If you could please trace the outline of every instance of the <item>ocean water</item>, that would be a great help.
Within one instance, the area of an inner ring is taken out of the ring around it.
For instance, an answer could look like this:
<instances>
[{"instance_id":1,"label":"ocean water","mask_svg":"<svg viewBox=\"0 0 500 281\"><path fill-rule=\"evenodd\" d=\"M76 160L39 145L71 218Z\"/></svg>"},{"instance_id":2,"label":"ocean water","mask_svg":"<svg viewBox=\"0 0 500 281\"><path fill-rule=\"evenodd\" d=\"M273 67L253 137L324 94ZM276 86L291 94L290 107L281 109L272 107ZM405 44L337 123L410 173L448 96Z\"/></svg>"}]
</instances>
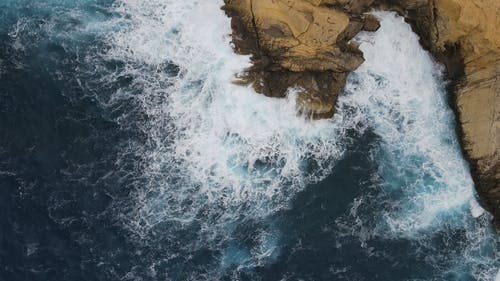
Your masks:
<instances>
[{"instance_id":1,"label":"ocean water","mask_svg":"<svg viewBox=\"0 0 500 281\"><path fill-rule=\"evenodd\" d=\"M418 43L418 38L400 16L386 12L375 12L382 25L379 31L356 36L367 61L350 75L334 119L311 121L295 114L295 90L291 89L287 99L271 99L230 82L250 63L248 57L233 54L230 42L230 21L220 9L223 1L135 0L4 0L0 2L0 280L426 280L500 280L500 246L489 216L479 205L468 166L463 157L456 137L454 116L447 102L443 70Z\"/></svg>"}]
</instances>

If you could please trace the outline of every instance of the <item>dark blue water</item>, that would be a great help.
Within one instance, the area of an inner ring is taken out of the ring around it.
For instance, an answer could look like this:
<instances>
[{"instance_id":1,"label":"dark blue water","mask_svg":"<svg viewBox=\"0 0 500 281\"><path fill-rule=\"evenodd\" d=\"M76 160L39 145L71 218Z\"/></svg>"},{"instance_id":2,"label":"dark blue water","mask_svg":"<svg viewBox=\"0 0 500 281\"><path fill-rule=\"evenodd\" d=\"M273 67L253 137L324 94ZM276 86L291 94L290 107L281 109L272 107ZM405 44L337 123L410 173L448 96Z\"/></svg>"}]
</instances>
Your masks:
<instances>
[{"instance_id":1,"label":"dark blue water","mask_svg":"<svg viewBox=\"0 0 500 281\"><path fill-rule=\"evenodd\" d=\"M203 157L205 146L217 156L246 147L245 131L224 137L224 150L217 150L217 143L202 129L207 123L195 127L198 138L184 145L193 136L187 124L197 124L198 119L185 117L187 112L175 113L167 104L180 105L169 97L216 87L200 78L180 83L190 72L167 46L177 41L166 39L184 32L181 25L171 24L171 30L160 30L156 25L144 33L133 32L134 19L140 18L143 28L166 20L161 17L189 5L167 1L60 1L0 1L0 280L310 280L493 280L498 268L499 246L487 214L473 219L466 205L430 215L440 217L427 226L418 216L427 212L418 202L405 206L409 199L448 188L447 183L435 182L434 174L418 173L427 160L424 152L403 170L378 127L378 114L364 120L363 130L349 129L343 134L344 153L319 159L314 143L324 141L322 135L290 141L307 153L300 171L289 177L283 172L291 156L283 148L275 161L270 155L258 159L250 176L264 180L256 188L273 186L273 178L280 188L270 195L246 190L240 201L231 188L236 181L216 167L206 173L197 173L212 157ZM363 75L350 77L353 91L362 86ZM429 190L410 192L422 179ZM155 64L156 54L165 52L166 58ZM204 193L204 183L218 191ZM118 46L128 46L126 54L120 53ZM200 103L205 104L218 99L214 96ZM191 151L180 158L173 157L183 151ZM408 229L406 223L425 226ZM347 104L342 112L356 111ZM227 162L238 162L239 153ZM198 148L196 141L201 139L206 143ZM205 180L197 181L200 174L208 176ZM230 168L237 174L242 167Z\"/></svg>"}]
</instances>

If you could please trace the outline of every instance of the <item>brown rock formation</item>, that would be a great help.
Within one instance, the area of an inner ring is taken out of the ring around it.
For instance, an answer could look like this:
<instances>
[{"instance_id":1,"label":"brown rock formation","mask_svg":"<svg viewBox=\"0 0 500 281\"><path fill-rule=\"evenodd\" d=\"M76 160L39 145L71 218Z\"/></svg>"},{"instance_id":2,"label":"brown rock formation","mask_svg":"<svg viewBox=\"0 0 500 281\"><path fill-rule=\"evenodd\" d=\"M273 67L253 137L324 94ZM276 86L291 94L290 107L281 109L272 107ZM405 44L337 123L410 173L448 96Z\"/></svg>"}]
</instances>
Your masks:
<instances>
[{"instance_id":1,"label":"brown rock formation","mask_svg":"<svg viewBox=\"0 0 500 281\"><path fill-rule=\"evenodd\" d=\"M236 51L242 54L252 54L254 65L245 75L244 80L252 83L256 91L272 97L284 97L288 89L295 88L299 93L297 102L299 110L315 117L331 117L339 93L343 87L348 73L357 68L363 61L363 56L356 46L348 43L364 26L363 19L360 13L374 1L296 0L226 0L223 8L232 19L233 39ZM370 16L367 29L376 30L378 22Z\"/></svg>"},{"instance_id":2,"label":"brown rock formation","mask_svg":"<svg viewBox=\"0 0 500 281\"><path fill-rule=\"evenodd\" d=\"M498 30L500 26L500 1L488 0L459 3L449 1L453 9L453 14L444 12L445 6L439 8L442 19L439 26L442 40L456 40L460 45L464 60L465 79L457 94L457 103L460 114L460 119L464 135L465 148L470 158L474 160L477 171L478 191L489 209L495 214L497 226L500 226L500 74L500 34ZM452 27L448 32L444 32L443 28Z\"/></svg>"},{"instance_id":3,"label":"brown rock formation","mask_svg":"<svg viewBox=\"0 0 500 281\"><path fill-rule=\"evenodd\" d=\"M500 31L500 1L496 0L446 0L435 3L437 17L435 41L436 48L441 48L447 44L458 44L463 58L464 68L464 79L457 92L457 103L461 125L463 132L465 149L470 159L474 161L476 171L478 191L487 207L495 214L497 224L500 228Z\"/></svg>"},{"instance_id":4,"label":"brown rock formation","mask_svg":"<svg viewBox=\"0 0 500 281\"><path fill-rule=\"evenodd\" d=\"M500 227L500 114L500 31L500 0L264 0L226 0L224 8L232 19L234 48L240 53L253 55L254 67L242 78L252 83L257 92L276 97L284 97L288 88L294 87L299 90L298 103L300 110L316 117L331 117L335 103L349 72L357 68L363 61L362 54L356 46L348 43L360 30L375 31L380 24L371 16L362 14L373 8L396 10L410 22L415 32L420 35L422 45L433 53L435 57L446 65L449 77L454 81L453 89L455 108L458 114L464 150L471 163L478 192L483 201L483 205L495 215L497 227Z\"/></svg>"}]
</instances>

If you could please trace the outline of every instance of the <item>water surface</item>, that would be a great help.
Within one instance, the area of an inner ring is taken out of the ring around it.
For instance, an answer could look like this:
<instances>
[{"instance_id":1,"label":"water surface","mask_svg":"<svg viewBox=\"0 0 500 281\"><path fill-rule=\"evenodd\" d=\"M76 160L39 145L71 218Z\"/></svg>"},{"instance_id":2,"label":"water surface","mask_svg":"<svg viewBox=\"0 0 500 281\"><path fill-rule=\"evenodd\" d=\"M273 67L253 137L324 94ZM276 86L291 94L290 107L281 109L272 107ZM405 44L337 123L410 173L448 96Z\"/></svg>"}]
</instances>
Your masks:
<instances>
[{"instance_id":1,"label":"water surface","mask_svg":"<svg viewBox=\"0 0 500 281\"><path fill-rule=\"evenodd\" d=\"M234 75L249 65L249 57L234 55L230 45L230 21L220 9L221 1L125 0L105 0L41 1L3 1L0 5L0 280L20 280L494 280L499 267L499 245L488 215L478 206L468 165L463 159L454 129L455 119L447 103L442 69L418 44L418 38L401 18L391 13L376 13L383 25L378 32L360 34L357 38L365 55L365 63L350 75L334 119L313 121L295 115L295 92L291 90L287 99L271 99L231 83Z\"/></svg>"}]
</instances>

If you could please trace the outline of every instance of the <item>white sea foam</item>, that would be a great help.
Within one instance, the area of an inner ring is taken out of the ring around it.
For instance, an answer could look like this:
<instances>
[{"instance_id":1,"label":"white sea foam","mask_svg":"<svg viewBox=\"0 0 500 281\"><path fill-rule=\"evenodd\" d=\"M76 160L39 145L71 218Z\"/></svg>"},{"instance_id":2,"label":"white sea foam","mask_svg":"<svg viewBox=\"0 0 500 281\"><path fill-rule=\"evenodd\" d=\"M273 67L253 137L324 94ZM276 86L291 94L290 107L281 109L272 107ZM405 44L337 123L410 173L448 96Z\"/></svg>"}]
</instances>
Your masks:
<instances>
[{"instance_id":1,"label":"white sea foam","mask_svg":"<svg viewBox=\"0 0 500 281\"><path fill-rule=\"evenodd\" d=\"M296 115L294 95L291 91L288 99L272 99L257 94L249 87L240 87L231 83L236 73L249 66L249 58L235 54L230 45L230 27L229 20L220 8L221 3L212 1L203 2L181 1L119 1L117 8L123 15L127 28L111 38L114 48L107 53L108 58L137 63L127 74L134 76L141 91L139 98L149 118L147 133L153 149L146 154L149 165L144 171L153 175L162 175L164 187L155 185L150 191L176 197L182 202L187 196L200 198L198 207L193 206L192 212L183 212L183 216L192 217L206 202L216 201L225 205L233 205L239 202L258 198L259 202L282 196L282 189L286 182L288 196L308 182L320 179L325 176L343 151L346 130L358 123L354 118L349 125L339 117L333 120L324 120L312 122ZM180 67L180 73L173 78L158 72L151 75L149 68L157 68L167 63L172 63ZM306 172L305 163L308 159L314 159L319 168L312 173ZM185 191L180 192L170 185L173 176L176 181L185 181ZM173 167L177 170L173 175L165 170ZM143 208L148 208L152 205L144 202Z\"/></svg>"},{"instance_id":2,"label":"white sea foam","mask_svg":"<svg viewBox=\"0 0 500 281\"><path fill-rule=\"evenodd\" d=\"M115 24L121 27L109 38L111 47L104 55L107 61L126 61L125 70L109 75L109 83L121 77L134 77L129 90L120 89L110 102L117 103L129 97L139 101L146 116L142 128L149 139L146 148L133 147L143 159L142 174L150 182L137 190L137 202L127 222L140 234L148 233L158 225L171 224L184 228L195 224L200 230L192 245L183 245L189 251L203 247L219 248L232 231L253 218L260 219L285 206L288 200L308 183L323 179L342 156L350 140L346 133L351 129L361 132L370 126L379 137L381 143L373 158L380 166L381 192L398 198L391 207L366 214L379 219L373 229L366 229L361 218L356 218L365 240L378 234L393 238L417 239L421 234L446 225L456 228L464 228L464 222L472 224L470 212L463 212L474 197L472 181L466 164L462 158L453 130L453 116L447 105L440 68L419 45L418 40L401 18L389 13L377 13L382 19L382 28L374 34L364 33L357 38L365 54L366 62L350 76L345 95L340 98L336 117L331 120L310 121L296 115L293 90L287 99L272 99L257 94L249 87L237 86L231 83L235 74L249 65L249 57L235 55L230 46L230 22L220 9L221 1L119 0L114 9L121 16ZM230 246L221 260L222 268L232 263L227 257L235 257L239 264L259 264L277 255L279 238L278 231L261 233L258 245L251 249ZM471 227L470 236L487 237L484 227ZM378 206L379 202L360 198L356 201L361 209L363 205ZM174 75L165 70L171 64L178 66L180 71ZM306 168L310 160L318 167L311 171ZM476 262L482 265L487 257ZM172 227L162 231L174 231Z\"/></svg>"},{"instance_id":3,"label":"white sea foam","mask_svg":"<svg viewBox=\"0 0 500 281\"><path fill-rule=\"evenodd\" d=\"M475 198L472 198L470 201L470 209L471 213L474 218L477 218L484 214L486 211L483 209Z\"/></svg>"},{"instance_id":4,"label":"white sea foam","mask_svg":"<svg viewBox=\"0 0 500 281\"><path fill-rule=\"evenodd\" d=\"M472 271L476 280L490 280L493 273L496 255L483 249L491 247L495 254L494 236L489 227L489 217L481 216L484 212L475 199L473 184L468 167L462 156L454 131L453 115L447 104L441 69L420 46L417 37L401 17L385 12L376 12L381 21L381 28L375 33L363 33L356 38L365 57L365 63L351 75L346 90L348 94L344 100L365 113L369 123L380 138L380 146L373 157L379 164L380 190L377 198L363 196L355 201L349 217L355 220L355 228L362 244L374 235L393 239L404 238L416 241L422 248L433 249L433 234L443 228L447 231L464 230L467 238L460 245L461 253L453 267L446 271L458 275Z\"/></svg>"},{"instance_id":5,"label":"white sea foam","mask_svg":"<svg viewBox=\"0 0 500 281\"><path fill-rule=\"evenodd\" d=\"M380 175L384 181L383 188L385 192L400 197L399 205L384 214L386 222L392 233L413 235L415 231L424 230L433 225L442 223L448 213L461 208L473 198L473 185L468 168L462 157L454 132L452 111L447 106L444 85L441 75L441 69L419 45L418 38L402 18L386 13L377 13L383 24L377 33L365 33L357 37L366 60L364 64L352 74L356 82L347 84L348 99L365 113L376 134L381 137L380 149L376 154L376 159L380 164Z\"/></svg>"},{"instance_id":6,"label":"white sea foam","mask_svg":"<svg viewBox=\"0 0 500 281\"><path fill-rule=\"evenodd\" d=\"M110 74L107 78L110 84L121 77L134 77L134 82L129 89L121 89L108 101L115 104L130 98L139 101L147 119L141 126L148 138L147 148L130 148L139 153L143 160L142 175L149 180L148 184L137 189L137 203L126 222L140 235L147 235L160 226L167 224L177 226L167 228L166 232L198 224L200 228L190 245L184 245L189 252L208 247L220 249L234 230L253 218L263 223L263 218L286 206L289 199L307 184L324 178L342 155L350 139L345 134L350 127L362 132L361 121L354 117L344 120L342 114L331 120L310 121L297 115L295 108L295 92L291 90L287 99L273 99L255 93L251 87L241 87L232 83L236 74L249 66L249 58L235 54L230 45L230 20L220 8L222 1L180 1L158 0L149 1L123 0L117 2L115 9L121 16L117 21L121 28L109 39L112 48L104 54L107 61L123 61L127 63L125 70ZM238 257L241 266L268 262L278 255L279 230L261 232L256 245L250 249L234 247L228 249L226 255ZM173 64L179 67L179 73L174 75L164 70ZM220 265L224 267L231 263L223 256ZM310 160L316 167L312 172L307 169Z\"/></svg>"}]
</instances>

